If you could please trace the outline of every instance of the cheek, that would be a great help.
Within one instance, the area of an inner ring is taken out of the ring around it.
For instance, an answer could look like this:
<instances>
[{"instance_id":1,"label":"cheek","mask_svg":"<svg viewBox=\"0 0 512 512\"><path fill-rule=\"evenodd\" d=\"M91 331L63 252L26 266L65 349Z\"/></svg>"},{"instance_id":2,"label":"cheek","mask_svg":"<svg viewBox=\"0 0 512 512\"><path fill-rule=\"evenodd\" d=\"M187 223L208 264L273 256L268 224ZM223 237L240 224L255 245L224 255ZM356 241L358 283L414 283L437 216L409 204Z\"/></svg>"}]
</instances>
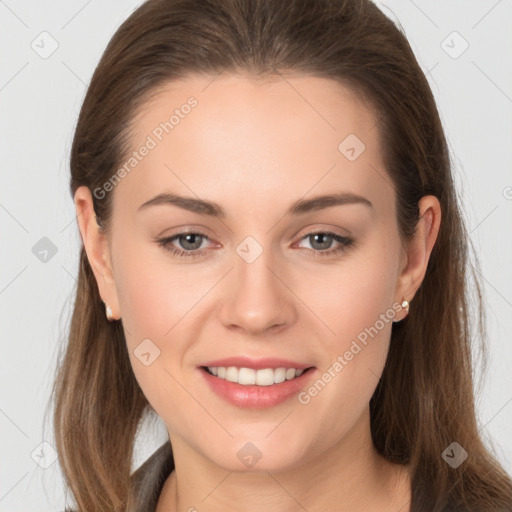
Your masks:
<instances>
[{"instance_id":1,"label":"cheek","mask_svg":"<svg viewBox=\"0 0 512 512\"><path fill-rule=\"evenodd\" d=\"M134 243L120 237L116 242L113 261L116 278L116 284L127 347L135 376L144 394L158 414L170 424L189 425L190 417L176 412L188 410L190 397L179 384L186 384L187 389L192 389L192 384L183 378L181 371L189 346L201 337L199 331L204 323L198 319L206 300L205 295L218 279L218 273L191 271L192 266L174 264L164 249L156 249L148 243Z\"/></svg>"},{"instance_id":2,"label":"cheek","mask_svg":"<svg viewBox=\"0 0 512 512\"><path fill-rule=\"evenodd\" d=\"M120 239L118 252L120 256L114 263L116 271L116 286L124 325L127 331L130 343L138 343L141 337L160 340L171 336L176 325L193 311L193 307L200 299L206 285L202 285L200 276L195 276L172 263L171 256L166 254L164 249L156 248L149 243L127 243Z\"/></svg>"},{"instance_id":3,"label":"cheek","mask_svg":"<svg viewBox=\"0 0 512 512\"><path fill-rule=\"evenodd\" d=\"M383 242L378 240L347 255L334 265L322 265L312 266L296 277L295 288L303 301L315 315L307 313L307 316L316 321L330 354L342 352L349 348L350 341L358 337L364 338L364 332L377 324L377 328L384 338L389 337L391 322L395 312L393 306L397 281L397 244ZM385 315L384 324L381 319L381 315Z\"/></svg>"},{"instance_id":4,"label":"cheek","mask_svg":"<svg viewBox=\"0 0 512 512\"><path fill-rule=\"evenodd\" d=\"M187 396L172 376L182 380L175 370L175 366L179 365L186 350L185 341L179 337L180 329L186 324L188 304L194 299L193 292L177 279L176 273L166 273L164 265L148 264L149 259L143 248L134 248L125 252L126 256L121 257L117 263L116 272L116 282L127 348L135 377L143 393L157 414L165 421L166 425L177 424L186 429L191 429L190 418L178 412L187 409ZM174 299L179 294L180 300Z\"/></svg>"},{"instance_id":5,"label":"cheek","mask_svg":"<svg viewBox=\"0 0 512 512\"><path fill-rule=\"evenodd\" d=\"M178 325L186 313L185 306L189 301L186 295L192 292L176 279L176 273L166 272L165 266L154 261L154 252L142 244L138 245L120 237L116 242L113 260L117 292L127 346L134 373L144 393L154 407L155 394L167 387L169 375L165 373L164 356L170 352L173 359L179 358L180 346L177 339L173 338L173 326ZM178 292L180 296L180 301L171 300ZM174 343L166 343L172 339Z\"/></svg>"},{"instance_id":6,"label":"cheek","mask_svg":"<svg viewBox=\"0 0 512 512\"><path fill-rule=\"evenodd\" d=\"M337 316L332 316L331 325L336 334L322 338L322 345L319 349L323 355L322 364L318 369L317 378L304 388L297 398L300 416L309 423L314 438L321 439L321 444L326 448L348 433L364 414L381 376L387 358L394 311L388 301L384 306L386 295L383 291L379 301L375 288L368 296L367 300L347 295L347 303L340 299ZM322 417L321 425L315 420Z\"/></svg>"},{"instance_id":7,"label":"cheek","mask_svg":"<svg viewBox=\"0 0 512 512\"><path fill-rule=\"evenodd\" d=\"M329 414L330 407L338 412L330 418L339 428L350 424L367 406L382 373L387 356L393 320L396 313L395 292L397 273L396 246L376 243L373 250L361 251L338 266L327 270L327 275L309 275L301 295L316 314L318 324L324 334L320 337L318 350L323 356L318 379L311 388L305 389L300 403L315 410L316 417Z\"/></svg>"}]
</instances>

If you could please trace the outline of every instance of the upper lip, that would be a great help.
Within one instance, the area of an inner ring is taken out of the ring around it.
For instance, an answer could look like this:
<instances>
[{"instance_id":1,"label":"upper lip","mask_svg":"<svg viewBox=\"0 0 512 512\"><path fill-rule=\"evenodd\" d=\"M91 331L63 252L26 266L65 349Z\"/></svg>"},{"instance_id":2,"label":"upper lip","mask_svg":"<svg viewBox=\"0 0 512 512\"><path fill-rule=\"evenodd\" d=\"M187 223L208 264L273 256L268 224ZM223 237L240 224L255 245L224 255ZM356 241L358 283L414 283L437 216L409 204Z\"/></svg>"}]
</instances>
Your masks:
<instances>
[{"instance_id":1,"label":"upper lip","mask_svg":"<svg viewBox=\"0 0 512 512\"><path fill-rule=\"evenodd\" d=\"M279 358L267 358L255 359L248 357L238 356L240 357L230 357L206 362L201 366L212 367L228 367L249 368L257 370L259 369L272 368L274 369L282 367L286 368L305 369L311 367L312 365Z\"/></svg>"}]
</instances>

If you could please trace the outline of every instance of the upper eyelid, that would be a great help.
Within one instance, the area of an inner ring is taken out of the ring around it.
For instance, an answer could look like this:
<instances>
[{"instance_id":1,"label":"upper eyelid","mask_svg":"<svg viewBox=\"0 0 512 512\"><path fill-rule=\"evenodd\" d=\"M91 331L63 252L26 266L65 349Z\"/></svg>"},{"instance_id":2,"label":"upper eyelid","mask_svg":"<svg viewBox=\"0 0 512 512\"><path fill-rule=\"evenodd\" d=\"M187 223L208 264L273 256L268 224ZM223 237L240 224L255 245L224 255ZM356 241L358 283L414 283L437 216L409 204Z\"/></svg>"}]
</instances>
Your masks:
<instances>
[{"instance_id":1,"label":"upper eyelid","mask_svg":"<svg viewBox=\"0 0 512 512\"><path fill-rule=\"evenodd\" d=\"M294 238L298 237L298 233L305 231L303 237L313 233L321 232L322 233L329 233L346 238L350 238L353 236L351 230L326 222L318 222L311 224L323 225L327 227L312 227L302 228L295 232ZM186 234L199 234L211 240L214 237L211 237L206 233L211 232L209 228L198 225L191 224L189 225L185 225L175 228L176 229L183 230L166 236L158 235L157 239L167 239ZM341 233L335 232L337 231L341 231ZM164 232L170 230L166 229Z\"/></svg>"}]
</instances>

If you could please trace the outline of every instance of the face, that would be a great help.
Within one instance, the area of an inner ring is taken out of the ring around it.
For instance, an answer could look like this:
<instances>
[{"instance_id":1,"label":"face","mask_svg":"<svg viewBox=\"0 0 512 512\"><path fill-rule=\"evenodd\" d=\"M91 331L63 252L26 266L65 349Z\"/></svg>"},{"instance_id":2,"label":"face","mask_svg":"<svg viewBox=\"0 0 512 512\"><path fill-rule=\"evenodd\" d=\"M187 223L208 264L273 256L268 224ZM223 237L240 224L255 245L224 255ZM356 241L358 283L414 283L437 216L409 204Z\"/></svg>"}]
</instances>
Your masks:
<instances>
[{"instance_id":1,"label":"face","mask_svg":"<svg viewBox=\"0 0 512 512\"><path fill-rule=\"evenodd\" d=\"M400 276L406 258L396 222L395 193L384 167L375 116L349 88L329 79L302 75L263 83L238 74L215 78L193 77L167 85L135 118L132 142L137 153L113 191L112 222L108 241L117 313L122 319L134 373L146 397L167 426L172 443L229 470L244 470L252 456L259 460L254 470L289 469L342 445L363 423L387 356L392 323L403 316L398 303L402 296Z\"/></svg>"}]
</instances>

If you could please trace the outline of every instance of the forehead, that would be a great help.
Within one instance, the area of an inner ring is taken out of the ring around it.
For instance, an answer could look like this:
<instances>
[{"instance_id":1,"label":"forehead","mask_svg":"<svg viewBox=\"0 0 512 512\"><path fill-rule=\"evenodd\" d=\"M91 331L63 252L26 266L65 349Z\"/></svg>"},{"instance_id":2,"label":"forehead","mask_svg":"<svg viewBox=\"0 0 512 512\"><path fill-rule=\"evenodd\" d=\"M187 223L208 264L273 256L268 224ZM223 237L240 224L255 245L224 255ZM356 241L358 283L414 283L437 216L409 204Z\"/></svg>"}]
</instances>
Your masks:
<instances>
[{"instance_id":1,"label":"forehead","mask_svg":"<svg viewBox=\"0 0 512 512\"><path fill-rule=\"evenodd\" d=\"M324 193L330 189L346 190L382 196L382 185L391 186L384 170L375 115L353 90L337 81L313 76L299 75L276 76L271 79L258 79L246 75L196 76L170 82L156 91L137 113L132 126L132 149L137 152L144 146L151 147L144 157L138 159L134 168L116 189L114 197L128 194L134 207L154 194L167 190L221 201L263 194L268 198L274 194L295 199L308 193Z\"/></svg>"}]
</instances>

